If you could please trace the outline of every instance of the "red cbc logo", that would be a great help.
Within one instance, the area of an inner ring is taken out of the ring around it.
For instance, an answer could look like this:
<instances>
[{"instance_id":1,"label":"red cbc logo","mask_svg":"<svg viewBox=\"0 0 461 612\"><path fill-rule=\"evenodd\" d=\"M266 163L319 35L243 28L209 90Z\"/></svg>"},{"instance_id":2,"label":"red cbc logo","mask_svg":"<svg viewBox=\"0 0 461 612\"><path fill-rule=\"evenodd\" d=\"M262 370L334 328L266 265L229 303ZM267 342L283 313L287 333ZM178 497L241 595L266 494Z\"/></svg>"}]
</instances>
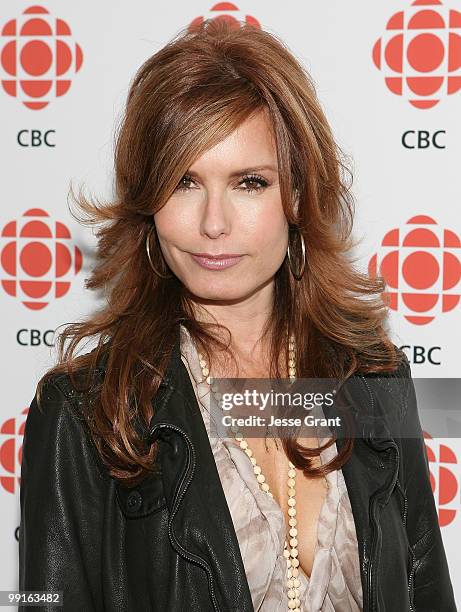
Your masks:
<instances>
[{"instance_id":1,"label":"red cbc logo","mask_svg":"<svg viewBox=\"0 0 461 612\"><path fill-rule=\"evenodd\" d=\"M409 8L396 13L388 20L385 34L375 43L372 53L374 64L383 73L387 87L392 93L404 97L416 108L425 109L434 107L443 96L455 93L461 88L461 12L443 7L441 0L415 0Z\"/></svg>"},{"instance_id":2,"label":"red cbc logo","mask_svg":"<svg viewBox=\"0 0 461 612\"><path fill-rule=\"evenodd\" d=\"M25 420L27 416L29 409L27 408L22 411L23 418L12 418L8 419L0 425L0 468L2 473L0 475L0 482L3 489L9 493L14 494L20 485L20 468L22 457L22 447L25 424Z\"/></svg>"},{"instance_id":3,"label":"red cbc logo","mask_svg":"<svg viewBox=\"0 0 461 612\"><path fill-rule=\"evenodd\" d=\"M3 89L11 96L19 98L26 107L33 110L39 110L47 106L53 98L63 96L70 88L73 76L81 67L83 60L82 48L72 40L70 27L64 20L52 17L46 9L40 6L31 6L25 10L19 18L8 21L3 27L1 33L2 39L0 60L3 71L2 80Z\"/></svg>"},{"instance_id":4,"label":"red cbc logo","mask_svg":"<svg viewBox=\"0 0 461 612\"><path fill-rule=\"evenodd\" d=\"M39 208L26 211L21 219L8 222L1 232L0 260L2 276L1 284L7 294L20 299L25 306L33 310L43 309L50 301L65 296L69 290L73 278L82 268L82 254L78 247L73 244L69 230L61 221L52 221L47 213Z\"/></svg>"},{"instance_id":5,"label":"red cbc logo","mask_svg":"<svg viewBox=\"0 0 461 612\"><path fill-rule=\"evenodd\" d=\"M206 17L200 16L194 19L189 25L189 30L192 30L200 25L207 17L216 20L225 20L233 24L236 28L240 27L240 22L244 22L259 28L261 27L259 21L253 17L249 15L242 14L236 5L230 2L221 2L216 4L210 9L209 13Z\"/></svg>"},{"instance_id":6,"label":"red cbc logo","mask_svg":"<svg viewBox=\"0 0 461 612\"><path fill-rule=\"evenodd\" d=\"M430 434L423 432L426 440L426 447L430 470L430 477L431 487L434 494L438 511L439 523L441 527L446 526L453 522L460 507L459 490L458 463L456 453L449 447L445 444L441 444L434 440Z\"/></svg>"},{"instance_id":7,"label":"red cbc logo","mask_svg":"<svg viewBox=\"0 0 461 612\"><path fill-rule=\"evenodd\" d=\"M453 231L440 228L430 216L420 215L410 218L405 228L396 228L389 231L384 237L379 251L369 260L368 271L371 277L382 276L386 282L387 288L383 295L383 299L392 310L402 313L408 322L418 325L429 324L437 315L453 310L460 301L459 287L461 278L460 239Z\"/></svg>"}]
</instances>

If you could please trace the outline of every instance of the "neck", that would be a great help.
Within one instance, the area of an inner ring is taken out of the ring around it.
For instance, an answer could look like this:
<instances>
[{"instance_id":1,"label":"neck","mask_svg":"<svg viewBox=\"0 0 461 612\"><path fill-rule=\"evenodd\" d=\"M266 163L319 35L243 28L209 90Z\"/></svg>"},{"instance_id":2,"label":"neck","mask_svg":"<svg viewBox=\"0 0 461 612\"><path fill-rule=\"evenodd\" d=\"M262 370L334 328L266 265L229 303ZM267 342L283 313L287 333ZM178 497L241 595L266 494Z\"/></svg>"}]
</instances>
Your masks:
<instances>
[{"instance_id":1,"label":"neck","mask_svg":"<svg viewBox=\"0 0 461 612\"><path fill-rule=\"evenodd\" d=\"M230 349L238 361L242 366L260 369L263 364L267 364L269 359L269 342L267 336L263 338L264 328L267 322L267 318L263 319L260 314L258 317L244 319L236 321L234 318L226 318L221 317L217 320L219 324L230 331L230 338L226 329L214 329L213 331ZM214 355L215 359L227 363L229 359L225 352L219 352ZM207 319L206 322L216 322L211 319Z\"/></svg>"}]
</instances>

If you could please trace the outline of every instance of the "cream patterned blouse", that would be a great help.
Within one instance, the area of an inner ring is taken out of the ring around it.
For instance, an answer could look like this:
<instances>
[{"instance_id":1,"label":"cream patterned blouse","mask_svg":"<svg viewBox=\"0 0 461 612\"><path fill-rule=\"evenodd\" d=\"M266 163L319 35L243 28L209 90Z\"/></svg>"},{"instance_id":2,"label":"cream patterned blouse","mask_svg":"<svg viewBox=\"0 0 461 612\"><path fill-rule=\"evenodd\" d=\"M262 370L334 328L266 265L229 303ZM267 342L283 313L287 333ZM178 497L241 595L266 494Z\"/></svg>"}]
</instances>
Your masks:
<instances>
[{"instance_id":1,"label":"cream patterned blouse","mask_svg":"<svg viewBox=\"0 0 461 612\"><path fill-rule=\"evenodd\" d=\"M283 554L286 531L285 517L278 503L260 488L253 471L253 467L248 456L234 441L210 435L210 415L209 410L210 390L202 374L196 348L187 329L181 324L181 356L191 379L210 440L211 446L238 540L255 611L260 612L283 612L287 611L286 576L286 560ZM311 576L307 577L300 569L299 576L301 584L299 589L302 612L362 612L363 605L357 542L354 522L346 485L340 469L327 474L327 490L318 521L317 543ZM320 458L323 465L337 454L336 443L321 453ZM319 444L327 442L325 437Z\"/></svg>"}]
</instances>

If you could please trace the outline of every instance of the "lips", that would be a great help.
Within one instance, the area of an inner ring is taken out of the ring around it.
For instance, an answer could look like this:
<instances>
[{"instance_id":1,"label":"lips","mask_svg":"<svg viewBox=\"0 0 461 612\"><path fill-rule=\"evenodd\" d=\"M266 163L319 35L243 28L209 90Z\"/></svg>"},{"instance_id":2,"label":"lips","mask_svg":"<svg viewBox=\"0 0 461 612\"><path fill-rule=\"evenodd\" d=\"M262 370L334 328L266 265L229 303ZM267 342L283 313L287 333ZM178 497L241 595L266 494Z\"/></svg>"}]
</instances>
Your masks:
<instances>
[{"instance_id":1,"label":"lips","mask_svg":"<svg viewBox=\"0 0 461 612\"><path fill-rule=\"evenodd\" d=\"M202 267L207 269L214 270L223 270L234 266L240 262L243 257L242 255L235 255L225 254L214 256L207 254L191 254L192 259L198 264Z\"/></svg>"},{"instance_id":2,"label":"lips","mask_svg":"<svg viewBox=\"0 0 461 612\"><path fill-rule=\"evenodd\" d=\"M202 252L200 253L195 253L192 255L209 259L227 259L235 257L241 257L241 255L237 254L226 253L222 254L215 255L208 253Z\"/></svg>"}]
</instances>

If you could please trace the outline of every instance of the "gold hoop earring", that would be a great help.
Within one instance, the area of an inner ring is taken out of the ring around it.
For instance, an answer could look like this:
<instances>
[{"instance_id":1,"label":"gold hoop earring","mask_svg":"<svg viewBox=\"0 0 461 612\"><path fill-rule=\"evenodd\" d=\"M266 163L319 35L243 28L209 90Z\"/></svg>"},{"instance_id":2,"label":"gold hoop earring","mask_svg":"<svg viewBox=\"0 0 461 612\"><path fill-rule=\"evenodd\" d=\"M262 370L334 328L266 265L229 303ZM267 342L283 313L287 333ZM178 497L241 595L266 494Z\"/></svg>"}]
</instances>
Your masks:
<instances>
[{"instance_id":1,"label":"gold hoop earring","mask_svg":"<svg viewBox=\"0 0 461 612\"><path fill-rule=\"evenodd\" d=\"M299 272L295 272L293 269L289 240L288 243L287 254L289 265L290 270L292 274L296 280L300 280L304 273L306 261L305 249L305 245L304 238L301 232L298 229L298 233L300 237L301 242L302 256L302 260L301 269Z\"/></svg>"},{"instance_id":2,"label":"gold hoop earring","mask_svg":"<svg viewBox=\"0 0 461 612\"><path fill-rule=\"evenodd\" d=\"M172 275L164 275L158 272L155 268L153 264L150 249L150 241L151 235L154 231L155 230L155 226L153 223L152 226L148 232L146 236L146 250L149 263L151 267L155 274L161 278L168 279L168 278L172 278Z\"/></svg>"}]
</instances>

